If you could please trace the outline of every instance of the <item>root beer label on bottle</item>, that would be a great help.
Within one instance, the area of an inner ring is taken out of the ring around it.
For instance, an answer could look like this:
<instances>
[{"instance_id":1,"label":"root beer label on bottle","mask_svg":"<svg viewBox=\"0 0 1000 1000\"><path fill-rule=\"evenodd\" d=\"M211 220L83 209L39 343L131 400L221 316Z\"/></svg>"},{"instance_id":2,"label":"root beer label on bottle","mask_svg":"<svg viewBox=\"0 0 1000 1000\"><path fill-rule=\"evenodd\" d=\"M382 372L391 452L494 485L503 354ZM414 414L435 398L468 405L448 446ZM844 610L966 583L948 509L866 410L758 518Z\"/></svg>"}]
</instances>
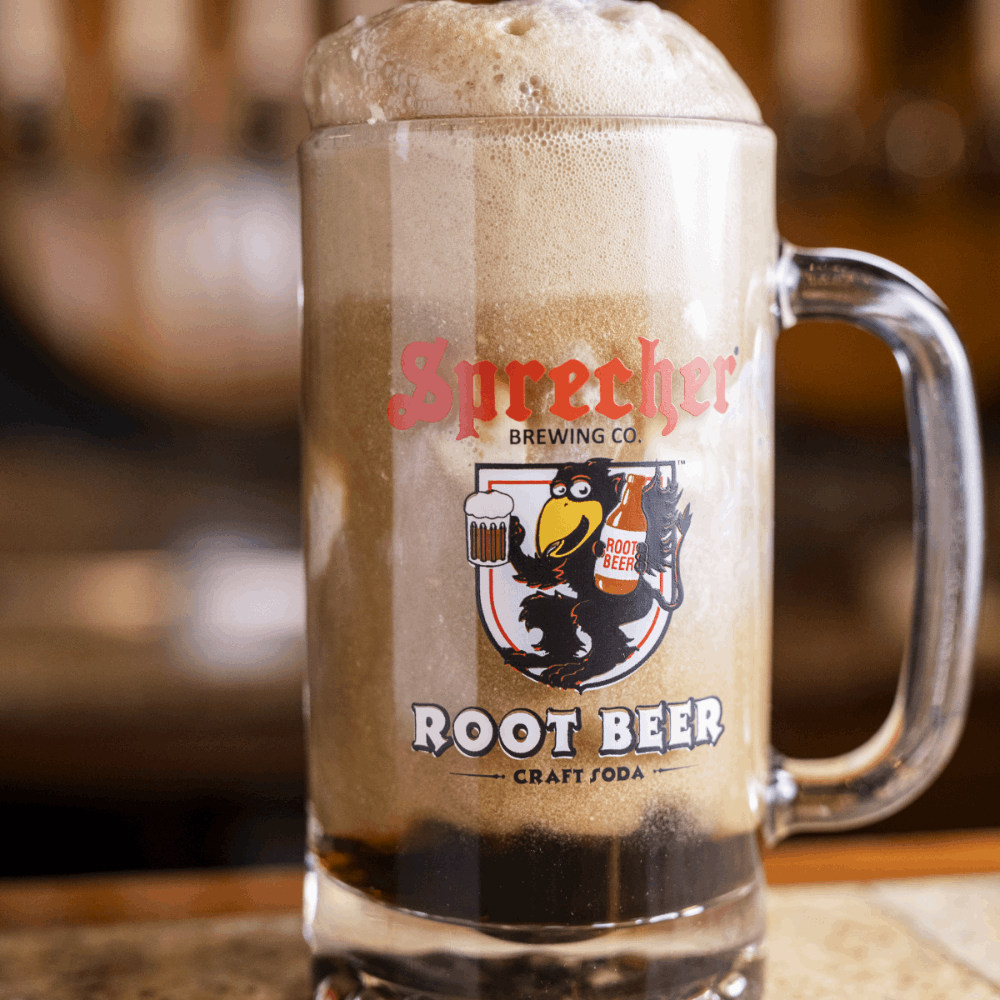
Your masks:
<instances>
[{"instance_id":1,"label":"root beer label on bottle","mask_svg":"<svg viewBox=\"0 0 1000 1000\"><path fill-rule=\"evenodd\" d=\"M642 490L646 481L638 475L628 475L621 503L608 517L601 533L601 547L598 551L599 560L595 572L595 583L599 590L608 594L625 595L635 590L639 580L639 546L645 546L648 523L642 508Z\"/></svg>"}]
</instances>

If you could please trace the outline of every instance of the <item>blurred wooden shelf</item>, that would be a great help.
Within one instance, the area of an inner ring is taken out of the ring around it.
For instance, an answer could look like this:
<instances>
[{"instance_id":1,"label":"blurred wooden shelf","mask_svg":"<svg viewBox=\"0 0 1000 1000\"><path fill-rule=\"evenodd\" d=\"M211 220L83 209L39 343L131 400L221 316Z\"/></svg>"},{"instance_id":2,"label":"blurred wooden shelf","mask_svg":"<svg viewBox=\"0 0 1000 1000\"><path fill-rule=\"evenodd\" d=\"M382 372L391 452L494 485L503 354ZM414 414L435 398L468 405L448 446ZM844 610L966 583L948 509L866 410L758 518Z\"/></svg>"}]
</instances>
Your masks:
<instances>
[{"instance_id":1,"label":"blurred wooden shelf","mask_svg":"<svg viewBox=\"0 0 1000 1000\"><path fill-rule=\"evenodd\" d=\"M793 839L764 854L764 864L769 884L778 885L992 873L1000 871L1000 830L985 830L872 837L825 837Z\"/></svg>"}]
</instances>

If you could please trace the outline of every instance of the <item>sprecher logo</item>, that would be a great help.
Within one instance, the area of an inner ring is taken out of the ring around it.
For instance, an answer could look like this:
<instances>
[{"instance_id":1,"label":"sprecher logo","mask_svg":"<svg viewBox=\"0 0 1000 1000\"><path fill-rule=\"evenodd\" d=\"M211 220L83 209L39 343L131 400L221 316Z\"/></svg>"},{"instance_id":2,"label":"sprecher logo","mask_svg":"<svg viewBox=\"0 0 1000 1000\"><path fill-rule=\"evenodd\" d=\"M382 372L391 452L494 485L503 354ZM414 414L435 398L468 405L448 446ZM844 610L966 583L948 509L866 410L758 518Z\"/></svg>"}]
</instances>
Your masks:
<instances>
[{"instance_id":1,"label":"sprecher logo","mask_svg":"<svg viewBox=\"0 0 1000 1000\"><path fill-rule=\"evenodd\" d=\"M656 650L683 598L679 553L692 518L689 504L679 513L680 488L676 476L676 463L619 463L596 459L556 466L497 464L476 465L476 490L465 501L467 559L476 569L477 604L483 627L506 663L526 676L549 687L585 691L609 686L634 672Z\"/></svg>"},{"instance_id":2,"label":"sprecher logo","mask_svg":"<svg viewBox=\"0 0 1000 1000\"><path fill-rule=\"evenodd\" d=\"M718 355L711 364L701 355L677 367L670 358L655 359L659 341L638 337L641 353L641 400L637 410L650 420L660 413L666 418L660 434L669 435L678 424L678 412L673 400L675 370L680 376L684 389L678 407L696 418L713 406L718 413L726 413L730 405L726 398L727 378L735 373L737 348L729 356ZM454 399L453 388L439 371L449 341L439 336L434 342L414 341L403 348L399 367L415 389L412 394L397 393L388 400L387 419L396 430L407 431L420 422L434 423L444 420L451 412ZM578 359L570 359L546 372L545 366L536 359L523 363L512 359L505 367L510 403L505 412L510 421L526 422L534 411L526 403L527 386L546 377L552 383L553 401L547 412L570 423L589 413L590 405L574 399L590 380L591 370ZM453 368L458 381L458 440L479 437L475 421L490 422L496 418L496 377L499 367L488 359L470 363L462 359ZM617 356L592 371L599 383L599 399L593 411L609 419L619 420L633 411L633 403L616 399L616 386L627 384L635 374ZM710 391L709 383L714 368L715 403L698 398L699 391ZM656 379L660 381L660 400L656 402ZM479 403L475 403L477 378Z\"/></svg>"}]
</instances>

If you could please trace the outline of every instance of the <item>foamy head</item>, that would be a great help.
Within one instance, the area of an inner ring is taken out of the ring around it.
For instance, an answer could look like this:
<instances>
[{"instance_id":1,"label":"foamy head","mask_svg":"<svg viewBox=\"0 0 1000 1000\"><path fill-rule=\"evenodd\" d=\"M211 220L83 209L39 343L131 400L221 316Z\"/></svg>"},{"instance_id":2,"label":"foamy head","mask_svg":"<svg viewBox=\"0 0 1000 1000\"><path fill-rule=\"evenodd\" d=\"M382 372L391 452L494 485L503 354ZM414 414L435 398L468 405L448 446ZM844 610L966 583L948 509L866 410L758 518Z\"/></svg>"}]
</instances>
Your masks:
<instances>
[{"instance_id":1,"label":"foamy head","mask_svg":"<svg viewBox=\"0 0 1000 1000\"><path fill-rule=\"evenodd\" d=\"M510 496L502 492L490 490L485 492L474 493L468 496L465 502L465 513L474 518L502 518L511 514L514 507L514 501Z\"/></svg>"},{"instance_id":2,"label":"foamy head","mask_svg":"<svg viewBox=\"0 0 1000 1000\"><path fill-rule=\"evenodd\" d=\"M648 2L625 0L512 0L490 5L475 5L446 0L419 0L368 19L361 17L318 43L307 61L304 80L305 100L313 127L369 122L445 117L493 117L515 115L613 115L682 117L761 122L760 112L749 91L716 48L686 22Z\"/></svg>"}]
</instances>

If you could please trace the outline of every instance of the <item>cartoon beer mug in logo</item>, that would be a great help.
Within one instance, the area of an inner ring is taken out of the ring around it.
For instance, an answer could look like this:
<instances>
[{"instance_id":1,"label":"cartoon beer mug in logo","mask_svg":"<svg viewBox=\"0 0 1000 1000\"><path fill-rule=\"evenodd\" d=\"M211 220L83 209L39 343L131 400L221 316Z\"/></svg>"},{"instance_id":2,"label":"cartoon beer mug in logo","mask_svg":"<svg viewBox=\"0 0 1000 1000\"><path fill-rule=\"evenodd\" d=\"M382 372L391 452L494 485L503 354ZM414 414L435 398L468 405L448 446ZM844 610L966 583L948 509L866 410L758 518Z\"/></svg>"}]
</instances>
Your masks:
<instances>
[{"instance_id":1,"label":"cartoon beer mug in logo","mask_svg":"<svg viewBox=\"0 0 1000 1000\"><path fill-rule=\"evenodd\" d=\"M465 501L467 558L472 565L490 568L506 564L509 560L511 514L514 508L514 500L508 495L499 491L490 490L471 494Z\"/></svg>"}]
</instances>

